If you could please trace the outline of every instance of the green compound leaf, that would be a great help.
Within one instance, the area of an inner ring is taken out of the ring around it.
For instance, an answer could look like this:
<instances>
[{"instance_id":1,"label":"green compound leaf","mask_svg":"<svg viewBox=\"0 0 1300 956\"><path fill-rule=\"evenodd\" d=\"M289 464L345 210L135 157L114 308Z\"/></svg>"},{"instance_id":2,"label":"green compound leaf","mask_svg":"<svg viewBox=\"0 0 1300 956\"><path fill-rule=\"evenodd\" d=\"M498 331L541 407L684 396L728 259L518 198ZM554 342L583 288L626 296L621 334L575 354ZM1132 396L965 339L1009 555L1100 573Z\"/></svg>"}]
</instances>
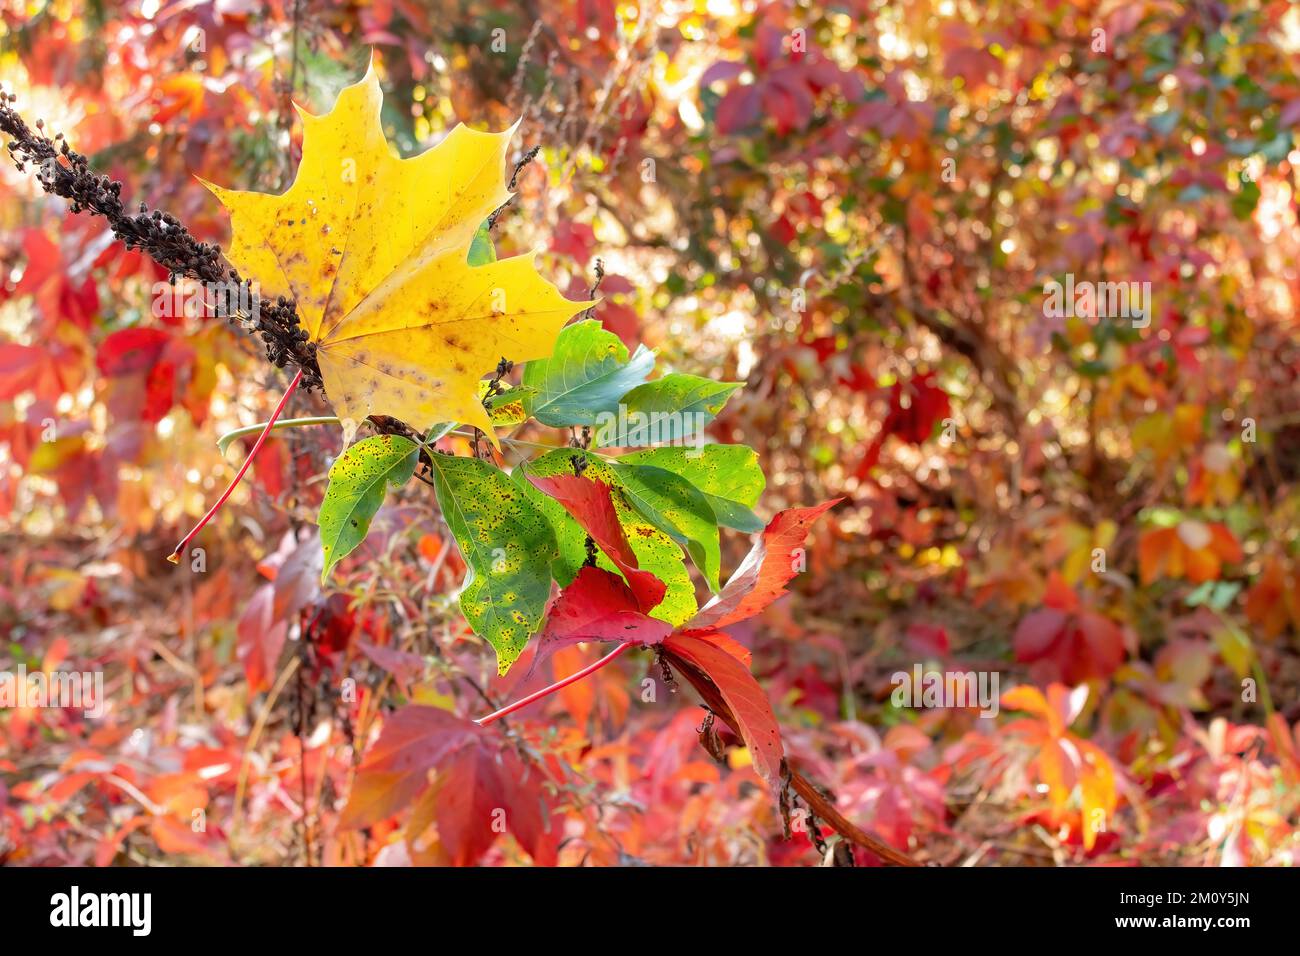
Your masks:
<instances>
[{"instance_id":1,"label":"green compound leaf","mask_svg":"<svg viewBox=\"0 0 1300 956\"><path fill-rule=\"evenodd\" d=\"M766 525L752 510L765 488L766 481L755 450L743 445L708 444L699 449L677 448L658 448L629 453L618 459L619 464L650 465L679 475L698 489L710 503L719 525L748 533L758 533Z\"/></svg>"},{"instance_id":2,"label":"green compound leaf","mask_svg":"<svg viewBox=\"0 0 1300 956\"><path fill-rule=\"evenodd\" d=\"M318 515L324 560L321 581L325 582L334 566L365 539L374 516L383 504L389 484L399 487L412 477L418 458L418 445L402 436L381 435L367 438L351 446L334 462L329 472L329 484Z\"/></svg>"},{"instance_id":3,"label":"green compound leaf","mask_svg":"<svg viewBox=\"0 0 1300 956\"><path fill-rule=\"evenodd\" d=\"M480 459L434 454L432 473L439 505L469 569L460 597L461 610L476 633L489 642L497 653L499 673L505 675L540 625L550 593L552 563L559 555L550 522L505 473Z\"/></svg>"},{"instance_id":4,"label":"green compound leaf","mask_svg":"<svg viewBox=\"0 0 1300 956\"><path fill-rule=\"evenodd\" d=\"M619 398L644 381L654 365L655 354L640 345L631 357L620 339L595 320L586 320L570 325L561 331L550 358L528 362L523 375L523 385L535 389L536 394L529 399L528 410L540 423L557 427L596 424L600 415L617 410Z\"/></svg>"},{"instance_id":5,"label":"green compound leaf","mask_svg":"<svg viewBox=\"0 0 1300 956\"><path fill-rule=\"evenodd\" d=\"M564 586L570 584L586 560L586 533L560 504L544 495L528 482L523 471L542 477L573 473L572 457L587 462L584 477L601 480L610 485L618 518L641 569L651 573L666 584L666 596L649 615L677 626L693 616L698 606L682 549L671 537L657 528L628 501L619 477L607 463L578 449L557 449L515 469L513 479L533 504L551 521L560 554L553 568L554 577ZM617 573L617 568L602 554L598 553L597 566Z\"/></svg>"},{"instance_id":6,"label":"green compound leaf","mask_svg":"<svg viewBox=\"0 0 1300 956\"><path fill-rule=\"evenodd\" d=\"M596 443L602 447L634 447L681 441L701 434L704 428L721 410L730 396L743 383L727 383L681 373L673 373L635 388L622 397L617 414L605 413L597 422Z\"/></svg>"},{"instance_id":7,"label":"green compound leaf","mask_svg":"<svg viewBox=\"0 0 1300 956\"><path fill-rule=\"evenodd\" d=\"M719 590L720 548L718 524L711 506L705 496L690 483L672 472L648 465L614 463L612 467L618 477L625 495L641 514L657 528L684 546L714 594Z\"/></svg>"}]
</instances>

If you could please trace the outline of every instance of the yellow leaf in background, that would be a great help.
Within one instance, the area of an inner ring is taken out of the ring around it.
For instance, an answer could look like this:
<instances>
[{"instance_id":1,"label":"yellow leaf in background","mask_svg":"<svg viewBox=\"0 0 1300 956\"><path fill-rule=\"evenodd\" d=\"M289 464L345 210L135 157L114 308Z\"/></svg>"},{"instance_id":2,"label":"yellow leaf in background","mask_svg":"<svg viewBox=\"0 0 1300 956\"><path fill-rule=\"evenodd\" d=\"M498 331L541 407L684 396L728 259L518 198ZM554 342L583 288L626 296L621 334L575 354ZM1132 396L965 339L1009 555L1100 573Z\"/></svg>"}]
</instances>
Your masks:
<instances>
[{"instance_id":1,"label":"yellow leaf in background","mask_svg":"<svg viewBox=\"0 0 1300 956\"><path fill-rule=\"evenodd\" d=\"M1116 378L1122 385L1142 397L1148 397L1152 395L1154 390L1153 383L1148 372L1140 364L1128 363L1116 372Z\"/></svg>"},{"instance_id":2,"label":"yellow leaf in background","mask_svg":"<svg viewBox=\"0 0 1300 956\"><path fill-rule=\"evenodd\" d=\"M1136 447L1151 449L1158 462L1163 462L1194 449L1201 438L1204 413L1203 406L1195 404L1179 404L1172 415L1162 412L1156 412L1138 421L1133 428L1133 442Z\"/></svg>"},{"instance_id":3,"label":"yellow leaf in background","mask_svg":"<svg viewBox=\"0 0 1300 956\"><path fill-rule=\"evenodd\" d=\"M1072 585L1077 584L1089 573L1093 571L1096 548L1104 551L1110 547L1116 536L1119 527L1111 519L1104 519L1094 528L1088 528L1075 523L1069 523L1060 533L1067 551L1061 570L1063 578Z\"/></svg>"},{"instance_id":4,"label":"yellow leaf in background","mask_svg":"<svg viewBox=\"0 0 1300 956\"><path fill-rule=\"evenodd\" d=\"M28 468L29 473L36 475L54 473L66 465L74 458L85 450L84 436L76 435L41 442L35 446L30 458Z\"/></svg>"},{"instance_id":5,"label":"yellow leaf in background","mask_svg":"<svg viewBox=\"0 0 1300 956\"><path fill-rule=\"evenodd\" d=\"M478 397L478 381L505 357L516 363L549 356L562 325L593 303L569 301L535 269L533 253L470 267L469 249L478 228L510 195L504 184L508 144L513 132L481 133L458 124L440 144L411 159L398 158L385 139L380 122L382 94L373 64L361 82L343 89L331 111L318 117L299 110L304 126L302 158L294 183L282 196L230 190L205 183L231 213L232 239L226 256L267 300L282 295L295 298L302 326L315 344L326 392L350 440L358 424L371 413L396 417L422 432L438 422L455 421L478 427L496 441L489 418Z\"/></svg>"},{"instance_id":6,"label":"yellow leaf in background","mask_svg":"<svg viewBox=\"0 0 1300 956\"><path fill-rule=\"evenodd\" d=\"M51 586L46 599L48 605L51 609L62 612L70 611L82 598L89 580L86 575L76 571L65 569L51 568L48 574L47 581Z\"/></svg>"},{"instance_id":7,"label":"yellow leaf in background","mask_svg":"<svg viewBox=\"0 0 1300 956\"><path fill-rule=\"evenodd\" d=\"M1240 678L1247 676L1251 670L1254 659L1254 649L1249 637L1242 629L1225 619L1222 628L1213 633L1213 639L1225 664Z\"/></svg>"},{"instance_id":8,"label":"yellow leaf in background","mask_svg":"<svg viewBox=\"0 0 1300 956\"><path fill-rule=\"evenodd\" d=\"M748 748L744 747L736 747L729 750L727 754L728 765L730 769L737 770L753 766L752 756Z\"/></svg>"},{"instance_id":9,"label":"yellow leaf in background","mask_svg":"<svg viewBox=\"0 0 1300 956\"><path fill-rule=\"evenodd\" d=\"M1083 841L1086 850L1092 850L1099 833L1105 832L1118 804L1118 794L1116 786L1114 768L1107 753L1089 741L1073 738L1080 762L1076 769L1081 792Z\"/></svg>"}]
</instances>

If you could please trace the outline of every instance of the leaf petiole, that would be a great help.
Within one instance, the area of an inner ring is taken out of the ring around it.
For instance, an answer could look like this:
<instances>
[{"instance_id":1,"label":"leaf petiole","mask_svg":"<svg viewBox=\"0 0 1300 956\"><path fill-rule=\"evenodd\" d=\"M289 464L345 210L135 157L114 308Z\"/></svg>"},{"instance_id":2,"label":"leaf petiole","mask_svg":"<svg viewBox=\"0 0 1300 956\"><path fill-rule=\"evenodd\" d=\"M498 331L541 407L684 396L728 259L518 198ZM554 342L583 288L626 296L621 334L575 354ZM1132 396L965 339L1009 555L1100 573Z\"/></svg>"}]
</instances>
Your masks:
<instances>
[{"instance_id":1,"label":"leaf petiole","mask_svg":"<svg viewBox=\"0 0 1300 956\"><path fill-rule=\"evenodd\" d=\"M268 423L262 422L232 430L222 435L217 442L219 453L224 456L229 447L235 440L248 435L259 433L267 427ZM274 429L330 424L338 424L340 420L333 416L317 416L282 420L271 423Z\"/></svg>"},{"instance_id":2,"label":"leaf petiole","mask_svg":"<svg viewBox=\"0 0 1300 956\"><path fill-rule=\"evenodd\" d=\"M190 532L185 536L168 557L169 561L174 564L179 563L181 555L189 544L220 509L238 485L258 454L282 411L303 378L303 370L299 368L280 400L269 420L265 423L259 436L243 465L217 501Z\"/></svg>"},{"instance_id":3,"label":"leaf petiole","mask_svg":"<svg viewBox=\"0 0 1300 956\"><path fill-rule=\"evenodd\" d=\"M485 726L558 691L590 675L612 662L635 645L628 643L622 643L611 652L594 663L542 689L481 718L474 721L477 725Z\"/></svg>"}]
</instances>

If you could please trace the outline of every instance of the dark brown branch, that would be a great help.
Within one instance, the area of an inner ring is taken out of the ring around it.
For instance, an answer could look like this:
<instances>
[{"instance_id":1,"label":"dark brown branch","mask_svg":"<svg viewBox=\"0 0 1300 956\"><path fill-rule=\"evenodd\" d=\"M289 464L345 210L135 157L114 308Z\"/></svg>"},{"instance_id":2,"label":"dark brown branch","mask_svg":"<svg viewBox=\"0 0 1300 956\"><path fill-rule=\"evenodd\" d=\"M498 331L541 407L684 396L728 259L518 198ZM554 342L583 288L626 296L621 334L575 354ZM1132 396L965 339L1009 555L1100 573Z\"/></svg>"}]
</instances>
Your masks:
<instances>
[{"instance_id":1,"label":"dark brown branch","mask_svg":"<svg viewBox=\"0 0 1300 956\"><path fill-rule=\"evenodd\" d=\"M824 820L845 839L870 851L888 865L916 867L921 864L858 827L842 815L810 781L783 761L783 765L789 784L807 804L810 812L817 817ZM661 651L662 660L674 666L700 694L706 708L738 732L739 725L717 686L710 677L667 648Z\"/></svg>"},{"instance_id":2,"label":"dark brown branch","mask_svg":"<svg viewBox=\"0 0 1300 956\"><path fill-rule=\"evenodd\" d=\"M216 287L216 313L232 321L239 319L264 340L268 361L280 369L289 364L303 371L302 388L322 388L315 345L300 324L294 301L281 296L273 302L261 302L253 288L223 258L219 246L198 241L174 216L141 203L136 214L129 214L121 197L122 184L92 170L86 157L72 149L60 133L52 139L43 134L41 120L34 132L12 107L17 97L0 90L0 128L10 139L7 146L16 167L24 172L28 163L37 167L36 178L46 192L69 200L74 215L86 211L106 219L115 237L124 242L128 249L140 249L169 272L172 281L183 276ZM231 305L243 290L254 303L250 313Z\"/></svg>"},{"instance_id":3,"label":"dark brown branch","mask_svg":"<svg viewBox=\"0 0 1300 956\"><path fill-rule=\"evenodd\" d=\"M838 833L846 839L869 850L891 865L909 867L919 867L920 863L862 830L842 815L816 788L810 781L797 771L788 768L790 785L808 805L810 812L823 819Z\"/></svg>"}]
</instances>

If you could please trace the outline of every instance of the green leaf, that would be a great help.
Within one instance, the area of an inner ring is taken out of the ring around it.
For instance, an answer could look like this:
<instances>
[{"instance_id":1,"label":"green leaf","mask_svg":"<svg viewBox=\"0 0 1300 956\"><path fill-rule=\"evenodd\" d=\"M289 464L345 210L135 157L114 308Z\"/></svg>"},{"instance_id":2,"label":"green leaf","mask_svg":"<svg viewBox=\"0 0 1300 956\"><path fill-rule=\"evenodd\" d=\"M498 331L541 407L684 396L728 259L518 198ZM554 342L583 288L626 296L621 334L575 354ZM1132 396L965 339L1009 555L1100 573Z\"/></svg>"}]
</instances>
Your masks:
<instances>
[{"instance_id":1,"label":"green leaf","mask_svg":"<svg viewBox=\"0 0 1300 956\"><path fill-rule=\"evenodd\" d=\"M481 266L495 262L497 259L489 228L485 221L479 228L472 239L468 255L467 262L471 267Z\"/></svg>"},{"instance_id":2,"label":"green leaf","mask_svg":"<svg viewBox=\"0 0 1300 956\"><path fill-rule=\"evenodd\" d=\"M640 346L631 358L621 340L595 320L586 320L570 325L561 331L550 358L527 363L522 384L537 390L528 403L529 413L541 423L557 427L595 424L601 414L617 410L619 398L642 382L654 366L654 353Z\"/></svg>"},{"instance_id":3,"label":"green leaf","mask_svg":"<svg viewBox=\"0 0 1300 956\"><path fill-rule=\"evenodd\" d=\"M536 391L530 387L520 385L512 388L508 387L503 391L488 399L488 409L495 409L524 400L530 397Z\"/></svg>"},{"instance_id":4,"label":"green leaf","mask_svg":"<svg viewBox=\"0 0 1300 956\"><path fill-rule=\"evenodd\" d=\"M1240 582L1214 581L1206 581L1193 591L1185 600L1188 607L1197 607L1203 605L1207 605L1217 611L1224 611L1232 602L1241 588Z\"/></svg>"},{"instance_id":5,"label":"green leaf","mask_svg":"<svg viewBox=\"0 0 1300 956\"><path fill-rule=\"evenodd\" d=\"M1176 128L1181 117L1181 110L1175 109L1169 109L1162 113L1153 115L1148 121L1150 127L1163 136L1167 136Z\"/></svg>"},{"instance_id":6,"label":"green leaf","mask_svg":"<svg viewBox=\"0 0 1300 956\"><path fill-rule=\"evenodd\" d=\"M601 446L632 447L679 441L697 435L718 414L730 396L742 383L726 383L688 374L674 373L635 388L623 396L616 421L608 421L606 416L599 424L596 443Z\"/></svg>"},{"instance_id":7,"label":"green leaf","mask_svg":"<svg viewBox=\"0 0 1300 956\"><path fill-rule=\"evenodd\" d=\"M439 505L469 569L460 597L461 610L475 631L496 649L499 673L505 675L540 625L550 593L552 561L559 555L551 524L505 473L480 459L432 454L432 473Z\"/></svg>"},{"instance_id":8,"label":"green leaf","mask_svg":"<svg viewBox=\"0 0 1300 956\"><path fill-rule=\"evenodd\" d=\"M418 459L418 446L407 438L390 435L380 435L367 438L347 448L329 470L329 483L318 516L324 558L321 580L325 582L334 566L364 540L373 518L383 503L389 486L399 487L411 478Z\"/></svg>"},{"instance_id":9,"label":"green leaf","mask_svg":"<svg viewBox=\"0 0 1300 956\"><path fill-rule=\"evenodd\" d=\"M682 548L668 535L655 527L626 499L619 477L607 463L578 449L558 449L516 468L513 478L529 499L551 521L560 554L553 569L556 580L565 587L571 582L586 560L586 533L561 505L544 495L528 482L524 472L544 477L573 473L572 457L586 462L584 476L603 481L611 487L616 512L641 569L649 571L666 584L667 591L664 599L649 615L677 626L692 617L697 609L695 590L685 563ZM618 574L617 568L600 552L597 557L597 565Z\"/></svg>"},{"instance_id":10,"label":"green leaf","mask_svg":"<svg viewBox=\"0 0 1300 956\"><path fill-rule=\"evenodd\" d=\"M1259 201L1261 193L1258 185L1250 181L1241 181L1239 191L1233 195L1230 202L1234 216L1239 220L1244 221L1252 215Z\"/></svg>"},{"instance_id":11,"label":"green leaf","mask_svg":"<svg viewBox=\"0 0 1300 956\"><path fill-rule=\"evenodd\" d=\"M667 470L647 465L615 463L612 467L619 479L625 496L651 524L685 546L693 561L703 574L711 590L716 593L719 589L720 555L719 531L715 515L707 499L691 483Z\"/></svg>"},{"instance_id":12,"label":"green leaf","mask_svg":"<svg viewBox=\"0 0 1300 956\"><path fill-rule=\"evenodd\" d=\"M708 444L698 450L685 448L658 448L629 453L619 458L619 463L650 465L679 475L702 492L710 504L719 525L748 533L760 532L766 525L752 510L765 487L765 479L755 450L743 445Z\"/></svg>"},{"instance_id":13,"label":"green leaf","mask_svg":"<svg viewBox=\"0 0 1300 956\"><path fill-rule=\"evenodd\" d=\"M426 444L432 445L451 432L456 428L458 423L454 422L444 422L436 424L431 427L424 440Z\"/></svg>"},{"instance_id":14,"label":"green leaf","mask_svg":"<svg viewBox=\"0 0 1300 956\"><path fill-rule=\"evenodd\" d=\"M546 496L527 480L526 473L546 477L573 473L570 457L585 457L580 450L569 451L562 449L545 454L530 462L521 462L514 470L511 477L533 506L543 513L550 523L556 540L558 553L552 569L555 580L562 586L570 584L586 559L585 532L560 504Z\"/></svg>"},{"instance_id":15,"label":"green leaf","mask_svg":"<svg viewBox=\"0 0 1300 956\"><path fill-rule=\"evenodd\" d=\"M491 424L496 427L507 427L523 423L528 417L526 407L528 399L536 392L530 387L508 388L487 399L488 380L483 380L479 386L480 401L485 400Z\"/></svg>"}]
</instances>

